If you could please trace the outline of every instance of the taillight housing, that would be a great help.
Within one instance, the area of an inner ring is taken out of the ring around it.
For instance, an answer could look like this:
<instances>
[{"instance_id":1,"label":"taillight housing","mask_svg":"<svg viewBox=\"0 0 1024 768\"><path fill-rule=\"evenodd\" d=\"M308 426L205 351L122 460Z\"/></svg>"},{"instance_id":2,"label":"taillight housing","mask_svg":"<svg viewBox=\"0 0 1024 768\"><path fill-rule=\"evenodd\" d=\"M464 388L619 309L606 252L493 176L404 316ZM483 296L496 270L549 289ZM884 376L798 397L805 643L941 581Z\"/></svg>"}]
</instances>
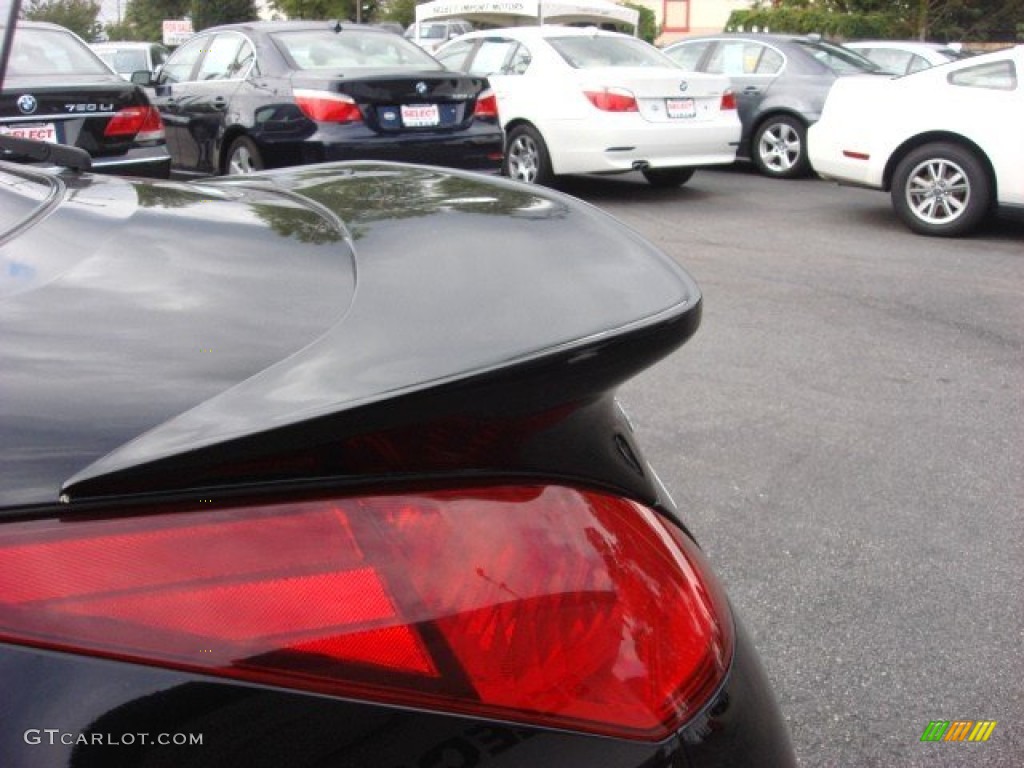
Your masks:
<instances>
[{"instance_id":1,"label":"taillight housing","mask_svg":"<svg viewBox=\"0 0 1024 768\"><path fill-rule=\"evenodd\" d=\"M0 527L0 640L368 701L658 742L675 732L708 701L723 680L732 656L732 625L725 599L691 541L651 509L617 497L558 486L502 487L463 490L159 510L131 518L17 522Z\"/></svg>"},{"instance_id":2,"label":"taillight housing","mask_svg":"<svg viewBox=\"0 0 1024 768\"><path fill-rule=\"evenodd\" d=\"M586 90L584 92L589 101L597 108L603 111L614 112L638 112L638 106L635 96L631 91L621 88L606 87L600 89Z\"/></svg>"},{"instance_id":3,"label":"taillight housing","mask_svg":"<svg viewBox=\"0 0 1024 768\"><path fill-rule=\"evenodd\" d=\"M477 98L473 113L474 117L489 118L497 120L499 116L497 98L493 90L488 89L481 92Z\"/></svg>"},{"instance_id":4,"label":"taillight housing","mask_svg":"<svg viewBox=\"0 0 1024 768\"><path fill-rule=\"evenodd\" d=\"M731 89L726 89L723 93L720 102L720 111L737 110L737 104L735 94Z\"/></svg>"},{"instance_id":5,"label":"taillight housing","mask_svg":"<svg viewBox=\"0 0 1024 768\"><path fill-rule=\"evenodd\" d=\"M305 89L295 89L293 95L297 106L309 118L318 122L348 123L359 122L363 120L362 114L355 100L347 95L328 91Z\"/></svg>"},{"instance_id":6,"label":"taillight housing","mask_svg":"<svg viewBox=\"0 0 1024 768\"><path fill-rule=\"evenodd\" d=\"M155 107L148 105L136 105L120 109L108 122L104 130L104 136L108 138L115 138L132 139L138 142L164 140L165 136L165 127L159 112Z\"/></svg>"}]
</instances>

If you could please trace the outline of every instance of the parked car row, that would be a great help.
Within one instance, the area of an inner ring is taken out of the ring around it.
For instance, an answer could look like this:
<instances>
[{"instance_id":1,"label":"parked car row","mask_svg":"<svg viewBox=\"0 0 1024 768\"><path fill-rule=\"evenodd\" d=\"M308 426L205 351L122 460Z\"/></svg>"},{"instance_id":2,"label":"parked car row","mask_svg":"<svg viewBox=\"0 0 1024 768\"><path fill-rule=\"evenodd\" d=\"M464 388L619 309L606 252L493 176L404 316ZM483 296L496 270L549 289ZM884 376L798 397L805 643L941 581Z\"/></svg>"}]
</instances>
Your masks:
<instances>
[{"instance_id":1,"label":"parked car row","mask_svg":"<svg viewBox=\"0 0 1024 768\"><path fill-rule=\"evenodd\" d=\"M893 202L915 230L936 235L969 232L991 205L1015 201L1015 174L1003 172L1003 151L977 139L972 125L1015 124L1016 73L953 82L951 72L972 72L988 59L974 58L900 77L850 50L809 35L729 34L689 38L661 51L632 37L599 30L556 26L507 28L465 33L439 47L434 56L397 35L371 27L323 22L262 22L215 27L195 36L159 65L159 50L145 45L100 54L122 56L121 72L150 88L152 108L139 88L114 81L77 38L56 26L24 22L15 38L10 88L0 108L0 131L76 145L92 155L95 169L142 174L229 174L340 159L386 159L498 172L524 182L548 184L561 174L639 172L654 186L679 186L697 169L748 157L764 175L782 179L818 174L883 188L922 183L918 175L899 166L908 151L924 143L955 144L978 161L953 164L974 186L969 205L958 189L943 197L933 190L950 181L922 185L944 212L915 215L923 203L908 192ZM849 158L867 154L858 149L838 165L820 146L812 158L808 130L820 120L830 99L848 137L859 131L859 146L904 132L900 143L872 155L891 157L891 163L868 173ZM933 63L957 53L922 44L861 43L868 54L916 51ZM945 98L970 100L971 109L930 108ZM909 110L917 116L910 127L894 117ZM942 142L921 138L942 129Z\"/></svg>"}]
</instances>

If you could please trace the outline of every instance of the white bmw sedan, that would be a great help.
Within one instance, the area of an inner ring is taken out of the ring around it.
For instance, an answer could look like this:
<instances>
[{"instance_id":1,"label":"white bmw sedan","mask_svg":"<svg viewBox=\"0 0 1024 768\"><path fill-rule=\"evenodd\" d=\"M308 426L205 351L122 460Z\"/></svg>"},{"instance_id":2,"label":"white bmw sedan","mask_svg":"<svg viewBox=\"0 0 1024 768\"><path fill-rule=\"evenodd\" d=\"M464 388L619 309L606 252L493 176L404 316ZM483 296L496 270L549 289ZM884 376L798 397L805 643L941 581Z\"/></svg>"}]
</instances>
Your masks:
<instances>
[{"instance_id":1,"label":"white bmw sedan","mask_svg":"<svg viewBox=\"0 0 1024 768\"><path fill-rule=\"evenodd\" d=\"M447 68L488 77L497 96L499 117L506 132L505 174L521 181L544 184L561 174L641 172L651 185L668 187L684 184L698 167L733 163L741 132L735 100L725 76L686 72L646 42L619 33L561 26L535 26L479 31L464 35L442 47L435 55Z\"/></svg>"},{"instance_id":2,"label":"white bmw sedan","mask_svg":"<svg viewBox=\"0 0 1024 768\"><path fill-rule=\"evenodd\" d=\"M895 212L916 233L940 236L957 236L969 233L997 206L1024 208L1024 66L1024 46L1018 46L929 69L897 79L849 78L838 81L829 93L822 116L808 131L809 156L813 169L822 177L845 183L890 191Z\"/></svg>"}]
</instances>

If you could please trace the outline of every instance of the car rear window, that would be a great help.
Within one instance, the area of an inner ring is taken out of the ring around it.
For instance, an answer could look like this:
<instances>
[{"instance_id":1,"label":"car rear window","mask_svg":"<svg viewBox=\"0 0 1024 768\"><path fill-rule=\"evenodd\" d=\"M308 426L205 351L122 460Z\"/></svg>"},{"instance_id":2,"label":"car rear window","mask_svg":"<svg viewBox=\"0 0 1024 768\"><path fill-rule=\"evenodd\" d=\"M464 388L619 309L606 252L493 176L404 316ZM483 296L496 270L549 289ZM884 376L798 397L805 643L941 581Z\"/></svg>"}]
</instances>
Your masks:
<instances>
[{"instance_id":1,"label":"car rear window","mask_svg":"<svg viewBox=\"0 0 1024 768\"><path fill-rule=\"evenodd\" d=\"M822 41L796 40L795 44L803 48L812 56L837 74L852 74L868 72L879 72L883 69L873 62L850 49L830 44Z\"/></svg>"},{"instance_id":2,"label":"car rear window","mask_svg":"<svg viewBox=\"0 0 1024 768\"><path fill-rule=\"evenodd\" d=\"M81 74L110 75L109 69L85 44L68 32L59 29L27 28L19 26L16 30L8 64L7 74L11 77L24 77Z\"/></svg>"},{"instance_id":3,"label":"car rear window","mask_svg":"<svg viewBox=\"0 0 1024 768\"><path fill-rule=\"evenodd\" d=\"M150 70L145 51L137 49L122 49L114 51L99 52L100 57L106 61L113 67L116 72L127 74L143 70Z\"/></svg>"},{"instance_id":4,"label":"car rear window","mask_svg":"<svg viewBox=\"0 0 1024 768\"><path fill-rule=\"evenodd\" d=\"M606 36L567 36L563 37L550 37L546 39L569 65L577 69L584 69L610 67L667 67L676 68L675 63L661 52L643 41L631 38Z\"/></svg>"},{"instance_id":5,"label":"car rear window","mask_svg":"<svg viewBox=\"0 0 1024 768\"><path fill-rule=\"evenodd\" d=\"M420 48L401 37L386 32L347 30L336 33L329 29L281 32L271 35L278 46L298 69L305 70L377 68L411 68L437 70L443 69L441 64Z\"/></svg>"}]
</instances>

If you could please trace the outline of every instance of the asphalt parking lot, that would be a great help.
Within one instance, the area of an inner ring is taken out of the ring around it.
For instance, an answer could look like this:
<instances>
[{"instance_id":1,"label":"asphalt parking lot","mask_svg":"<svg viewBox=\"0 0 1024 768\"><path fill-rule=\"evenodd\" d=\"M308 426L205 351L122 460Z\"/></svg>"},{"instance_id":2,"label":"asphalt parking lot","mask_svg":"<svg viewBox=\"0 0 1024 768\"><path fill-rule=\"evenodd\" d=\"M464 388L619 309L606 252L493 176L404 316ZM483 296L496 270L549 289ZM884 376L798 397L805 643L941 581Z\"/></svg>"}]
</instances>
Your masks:
<instances>
[{"instance_id":1,"label":"asphalt parking lot","mask_svg":"<svg viewBox=\"0 0 1024 768\"><path fill-rule=\"evenodd\" d=\"M625 387L620 396L639 429L639 440L719 569L739 613L755 638L787 719L803 766L1016 766L1024 764L1024 254L1024 220L1001 219L969 240L939 240L912 235L896 220L886 193L843 188L818 180L774 182L741 168L700 172L679 191L651 190L639 176L571 179L562 188L612 213L660 245L697 277L705 296L703 327L687 346ZM987 743L921 743L921 736L931 720L997 720Z\"/></svg>"}]
</instances>

